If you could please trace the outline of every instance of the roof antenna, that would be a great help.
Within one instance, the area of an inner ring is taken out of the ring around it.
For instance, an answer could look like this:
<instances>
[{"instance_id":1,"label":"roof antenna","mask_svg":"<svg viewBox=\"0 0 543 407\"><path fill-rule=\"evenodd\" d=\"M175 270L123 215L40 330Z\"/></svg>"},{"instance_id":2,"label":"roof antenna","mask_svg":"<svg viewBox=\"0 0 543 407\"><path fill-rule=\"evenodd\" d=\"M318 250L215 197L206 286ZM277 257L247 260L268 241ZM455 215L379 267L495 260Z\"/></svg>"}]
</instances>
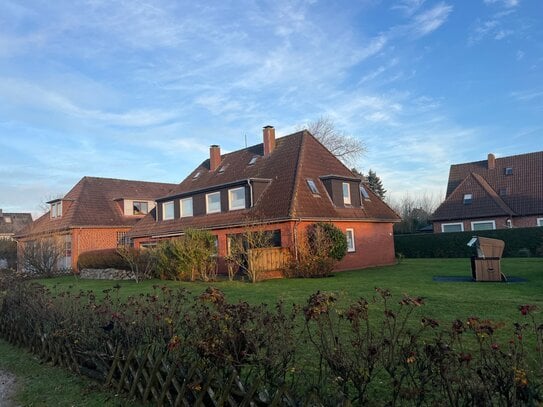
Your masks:
<instances>
[{"instance_id":1,"label":"roof antenna","mask_svg":"<svg viewBox=\"0 0 543 407\"><path fill-rule=\"evenodd\" d=\"M245 142L245 148L247 148L247 136L248 135L244 134Z\"/></svg>"}]
</instances>

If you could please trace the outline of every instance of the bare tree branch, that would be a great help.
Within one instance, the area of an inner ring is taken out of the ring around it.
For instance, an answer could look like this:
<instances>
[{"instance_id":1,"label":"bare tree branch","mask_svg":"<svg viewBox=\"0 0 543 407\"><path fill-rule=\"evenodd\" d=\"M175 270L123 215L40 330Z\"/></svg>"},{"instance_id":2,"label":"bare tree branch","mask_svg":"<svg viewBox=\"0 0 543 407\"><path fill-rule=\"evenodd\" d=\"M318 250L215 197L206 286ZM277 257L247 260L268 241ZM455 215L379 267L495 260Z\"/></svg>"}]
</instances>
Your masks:
<instances>
[{"instance_id":1,"label":"bare tree branch","mask_svg":"<svg viewBox=\"0 0 543 407\"><path fill-rule=\"evenodd\" d=\"M338 158L347 165L355 165L358 160L366 153L367 149L366 145L358 138L347 134L337 129L336 123L329 116L321 116L320 118L306 124L307 130L314 136Z\"/></svg>"}]
</instances>

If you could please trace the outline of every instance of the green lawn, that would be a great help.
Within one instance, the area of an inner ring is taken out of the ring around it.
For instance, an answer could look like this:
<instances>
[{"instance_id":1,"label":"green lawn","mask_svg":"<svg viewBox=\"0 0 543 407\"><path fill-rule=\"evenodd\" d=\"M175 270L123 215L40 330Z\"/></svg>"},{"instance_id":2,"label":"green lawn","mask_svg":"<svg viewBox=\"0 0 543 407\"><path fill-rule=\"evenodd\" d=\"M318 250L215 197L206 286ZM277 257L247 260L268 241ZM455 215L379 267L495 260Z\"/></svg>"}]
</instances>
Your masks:
<instances>
[{"instance_id":1,"label":"green lawn","mask_svg":"<svg viewBox=\"0 0 543 407\"><path fill-rule=\"evenodd\" d=\"M124 297L153 290L153 285L163 285L186 288L196 296L209 286L219 287L231 302L243 300L253 304L260 303L272 304L281 299L287 304L294 303L303 304L311 294L319 290L335 292L339 295L343 304L361 297L370 298L374 295L374 287L389 288L394 295L399 297L404 293L414 296L422 296L427 300L423 313L442 321L450 321L475 315L496 320L509 321L517 320L519 315L517 307L520 304L533 303L543 309L543 258L507 258L502 260L502 271L509 277L521 277L528 281L519 283L463 282L433 282L432 276L471 276L469 259L407 259L395 266L374 268L348 272L336 273L333 277L318 279L282 279L265 281L254 284L241 281L222 281L213 283L193 282L179 282L152 280L137 284L131 281L121 282L89 280L82 280L72 276L40 280L44 285L61 290L70 287L77 290L94 290L98 293L119 283L121 287L119 294Z\"/></svg>"}]
</instances>

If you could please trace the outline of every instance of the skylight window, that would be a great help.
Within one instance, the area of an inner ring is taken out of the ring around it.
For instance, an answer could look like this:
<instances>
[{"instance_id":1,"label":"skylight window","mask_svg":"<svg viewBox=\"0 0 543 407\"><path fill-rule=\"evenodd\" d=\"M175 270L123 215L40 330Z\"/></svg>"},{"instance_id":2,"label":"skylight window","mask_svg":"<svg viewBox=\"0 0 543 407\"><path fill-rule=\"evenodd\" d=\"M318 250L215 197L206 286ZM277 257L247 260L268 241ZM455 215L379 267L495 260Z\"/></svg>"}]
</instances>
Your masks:
<instances>
[{"instance_id":1,"label":"skylight window","mask_svg":"<svg viewBox=\"0 0 543 407\"><path fill-rule=\"evenodd\" d=\"M513 173L513 168L511 167L506 167L504 170L505 175L512 175Z\"/></svg>"},{"instance_id":2,"label":"skylight window","mask_svg":"<svg viewBox=\"0 0 543 407\"><path fill-rule=\"evenodd\" d=\"M226 169L228 166L228 164L224 164L226 165L221 166L218 171L218 173L223 173Z\"/></svg>"},{"instance_id":3,"label":"skylight window","mask_svg":"<svg viewBox=\"0 0 543 407\"><path fill-rule=\"evenodd\" d=\"M463 203L464 205L471 204L473 199L473 198L472 194L464 194L463 199Z\"/></svg>"},{"instance_id":4,"label":"skylight window","mask_svg":"<svg viewBox=\"0 0 543 407\"><path fill-rule=\"evenodd\" d=\"M196 179L201 175L201 171L198 171L193 177L193 179Z\"/></svg>"},{"instance_id":5,"label":"skylight window","mask_svg":"<svg viewBox=\"0 0 543 407\"><path fill-rule=\"evenodd\" d=\"M500 188L499 193L500 196L506 196L507 194L507 188Z\"/></svg>"},{"instance_id":6,"label":"skylight window","mask_svg":"<svg viewBox=\"0 0 543 407\"><path fill-rule=\"evenodd\" d=\"M319 192L313 179L306 179L307 183L310 190L313 194L319 195Z\"/></svg>"},{"instance_id":7,"label":"skylight window","mask_svg":"<svg viewBox=\"0 0 543 407\"><path fill-rule=\"evenodd\" d=\"M256 162L258 158L258 156L253 156L249 162L248 165L254 165Z\"/></svg>"},{"instance_id":8,"label":"skylight window","mask_svg":"<svg viewBox=\"0 0 543 407\"><path fill-rule=\"evenodd\" d=\"M360 187L360 191L361 195L364 199L369 200L370 198L368 193L364 186L361 185Z\"/></svg>"}]
</instances>

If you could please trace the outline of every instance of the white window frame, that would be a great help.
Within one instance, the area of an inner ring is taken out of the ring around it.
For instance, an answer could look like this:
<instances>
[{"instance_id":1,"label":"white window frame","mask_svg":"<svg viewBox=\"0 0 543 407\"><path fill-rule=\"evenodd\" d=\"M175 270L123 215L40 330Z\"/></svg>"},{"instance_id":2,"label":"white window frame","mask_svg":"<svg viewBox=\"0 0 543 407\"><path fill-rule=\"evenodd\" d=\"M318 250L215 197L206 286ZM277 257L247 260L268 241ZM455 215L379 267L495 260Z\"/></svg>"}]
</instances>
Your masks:
<instances>
[{"instance_id":1,"label":"white window frame","mask_svg":"<svg viewBox=\"0 0 543 407\"><path fill-rule=\"evenodd\" d=\"M238 210L245 209L246 207L246 194L245 187L239 187L237 188L229 189L228 192L229 210ZM233 195L241 190L243 194L243 205L234 206L233 203Z\"/></svg>"},{"instance_id":2,"label":"white window frame","mask_svg":"<svg viewBox=\"0 0 543 407\"><path fill-rule=\"evenodd\" d=\"M354 229L352 228L347 228L345 233L347 241L347 252L354 252L356 251L355 238ZM350 232L351 236L351 241L352 245L350 247L349 244L349 240L348 236Z\"/></svg>"},{"instance_id":3,"label":"white window frame","mask_svg":"<svg viewBox=\"0 0 543 407\"><path fill-rule=\"evenodd\" d=\"M444 233L454 233L452 232L446 232L444 227L447 226L454 226L459 225L461 226L461 230L463 233L464 229L464 225L463 222L458 222L454 223L445 223L441 224L441 232Z\"/></svg>"},{"instance_id":4,"label":"white window frame","mask_svg":"<svg viewBox=\"0 0 543 407\"><path fill-rule=\"evenodd\" d=\"M218 192L214 192L206 194L206 214L219 213L221 212L221 195L219 190ZM211 196L214 196L217 195L219 196L219 206L218 210L210 210L209 205L209 200Z\"/></svg>"},{"instance_id":5,"label":"white window frame","mask_svg":"<svg viewBox=\"0 0 543 407\"><path fill-rule=\"evenodd\" d=\"M464 205L471 204L473 201L473 194L471 193L467 193L463 195L463 203Z\"/></svg>"},{"instance_id":6,"label":"white window frame","mask_svg":"<svg viewBox=\"0 0 543 407\"><path fill-rule=\"evenodd\" d=\"M54 218L58 218L62 217L62 201L59 201L51 204L50 217L54 219Z\"/></svg>"},{"instance_id":7,"label":"white window frame","mask_svg":"<svg viewBox=\"0 0 543 407\"><path fill-rule=\"evenodd\" d=\"M350 185L348 182L344 182L342 183L342 187L343 201L344 205L351 205L351 200ZM345 186L347 186L347 190L345 190ZM347 194L344 193L347 192Z\"/></svg>"},{"instance_id":8,"label":"white window frame","mask_svg":"<svg viewBox=\"0 0 543 407\"><path fill-rule=\"evenodd\" d=\"M537 221L536 222L537 226L542 227L543 227L543 218L537 218Z\"/></svg>"},{"instance_id":9,"label":"white window frame","mask_svg":"<svg viewBox=\"0 0 543 407\"><path fill-rule=\"evenodd\" d=\"M133 202L132 200L132 214L137 216L140 215L147 215L149 212L149 208L150 206L148 201L138 201L134 200ZM139 214L134 213L134 210L136 203L141 204L145 204L147 207L145 212L141 211L140 212Z\"/></svg>"},{"instance_id":10,"label":"white window frame","mask_svg":"<svg viewBox=\"0 0 543 407\"><path fill-rule=\"evenodd\" d=\"M496 229L496 225L495 220L485 220L483 221L472 221L471 224L471 230L474 231L475 231L474 226L478 224L481 224L492 223L492 229L478 229L481 230L494 230Z\"/></svg>"},{"instance_id":11,"label":"white window frame","mask_svg":"<svg viewBox=\"0 0 543 407\"><path fill-rule=\"evenodd\" d=\"M320 193L318 189L314 180L309 178L305 180L312 194L316 195L320 195Z\"/></svg>"},{"instance_id":12,"label":"white window frame","mask_svg":"<svg viewBox=\"0 0 543 407\"><path fill-rule=\"evenodd\" d=\"M194 211L193 204L193 198L191 197L187 198L180 199L180 217L189 217L193 216L193 209ZM190 200L190 208L191 206L190 215L189 213L185 213L184 208L184 202L189 202Z\"/></svg>"},{"instance_id":13,"label":"white window frame","mask_svg":"<svg viewBox=\"0 0 543 407\"><path fill-rule=\"evenodd\" d=\"M174 201L168 201L162 203L162 219L165 220L171 220L175 218L175 210ZM167 212L166 207L171 205L172 210L172 214L171 217L167 216Z\"/></svg>"}]
</instances>

